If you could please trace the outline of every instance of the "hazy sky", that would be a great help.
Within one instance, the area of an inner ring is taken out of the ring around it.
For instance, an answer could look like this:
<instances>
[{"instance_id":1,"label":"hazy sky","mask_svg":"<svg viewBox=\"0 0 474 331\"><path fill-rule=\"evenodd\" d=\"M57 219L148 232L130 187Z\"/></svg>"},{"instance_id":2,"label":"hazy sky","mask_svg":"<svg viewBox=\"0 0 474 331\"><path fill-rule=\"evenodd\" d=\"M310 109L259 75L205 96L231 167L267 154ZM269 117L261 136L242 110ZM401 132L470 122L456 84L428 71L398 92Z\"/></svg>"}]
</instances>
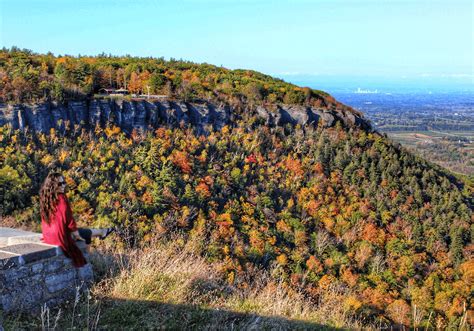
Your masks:
<instances>
[{"instance_id":1,"label":"hazy sky","mask_svg":"<svg viewBox=\"0 0 474 331\"><path fill-rule=\"evenodd\" d=\"M118 55L127 54L145 56L181 58L198 62L206 62L231 68L250 68L271 74L324 75L356 76L361 75L398 77L407 76L420 76L469 77L472 83L473 67L473 1L450 0L440 1L371 0L283 1L257 0L249 1L216 0L156 1L134 0L122 1L56 0L0 0L1 45L6 47L17 46L39 52L51 51L56 54L97 54L103 52Z\"/></svg>"}]
</instances>

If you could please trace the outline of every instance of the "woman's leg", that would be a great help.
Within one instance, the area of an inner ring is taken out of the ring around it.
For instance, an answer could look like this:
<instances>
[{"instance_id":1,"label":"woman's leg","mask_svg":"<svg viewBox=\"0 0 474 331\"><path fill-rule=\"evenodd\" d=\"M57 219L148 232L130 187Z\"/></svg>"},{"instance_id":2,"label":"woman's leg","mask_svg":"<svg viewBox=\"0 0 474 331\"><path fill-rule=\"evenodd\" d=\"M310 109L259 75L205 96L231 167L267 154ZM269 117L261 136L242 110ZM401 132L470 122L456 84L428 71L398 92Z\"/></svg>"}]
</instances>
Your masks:
<instances>
[{"instance_id":1,"label":"woman's leg","mask_svg":"<svg viewBox=\"0 0 474 331\"><path fill-rule=\"evenodd\" d=\"M90 244L92 236L93 237L99 237L102 239L109 235L111 233L115 231L115 228L98 228L92 229L85 228L81 229L85 236L83 236L80 231L81 237L82 237L86 240L86 244L89 240L88 244Z\"/></svg>"},{"instance_id":2,"label":"woman's leg","mask_svg":"<svg viewBox=\"0 0 474 331\"><path fill-rule=\"evenodd\" d=\"M91 244L92 237L92 233L91 229L85 228L78 228L79 235L83 238L86 244L89 245Z\"/></svg>"},{"instance_id":3,"label":"woman's leg","mask_svg":"<svg viewBox=\"0 0 474 331\"><path fill-rule=\"evenodd\" d=\"M94 237L100 237L105 236L107 229L103 229L101 228L99 229L90 229L91 233L91 236Z\"/></svg>"}]
</instances>

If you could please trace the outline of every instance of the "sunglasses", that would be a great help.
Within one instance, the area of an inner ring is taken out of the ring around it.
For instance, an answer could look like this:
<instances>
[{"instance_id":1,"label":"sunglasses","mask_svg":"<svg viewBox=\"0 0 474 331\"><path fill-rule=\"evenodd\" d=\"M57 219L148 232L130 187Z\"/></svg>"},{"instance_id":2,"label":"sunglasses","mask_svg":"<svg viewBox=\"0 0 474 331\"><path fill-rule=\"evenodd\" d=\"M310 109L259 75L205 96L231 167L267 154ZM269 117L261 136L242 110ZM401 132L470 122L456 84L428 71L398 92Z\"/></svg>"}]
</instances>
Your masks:
<instances>
[{"instance_id":1,"label":"sunglasses","mask_svg":"<svg viewBox=\"0 0 474 331\"><path fill-rule=\"evenodd\" d=\"M65 181L61 181L57 183L60 185L63 186L67 185L66 184L66 182Z\"/></svg>"}]
</instances>

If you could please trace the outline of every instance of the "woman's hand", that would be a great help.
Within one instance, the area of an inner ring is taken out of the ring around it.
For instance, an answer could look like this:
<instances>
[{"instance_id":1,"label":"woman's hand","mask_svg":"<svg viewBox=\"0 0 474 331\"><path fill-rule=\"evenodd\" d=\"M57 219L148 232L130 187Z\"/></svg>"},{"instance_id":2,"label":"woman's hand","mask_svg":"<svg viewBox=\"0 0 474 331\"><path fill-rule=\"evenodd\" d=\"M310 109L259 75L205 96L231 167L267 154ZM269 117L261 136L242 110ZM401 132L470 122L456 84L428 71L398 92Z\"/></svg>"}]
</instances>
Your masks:
<instances>
[{"instance_id":1,"label":"woman's hand","mask_svg":"<svg viewBox=\"0 0 474 331\"><path fill-rule=\"evenodd\" d=\"M75 240L85 241L85 239L81 237L78 231L75 231L71 233L73 237L74 241Z\"/></svg>"}]
</instances>

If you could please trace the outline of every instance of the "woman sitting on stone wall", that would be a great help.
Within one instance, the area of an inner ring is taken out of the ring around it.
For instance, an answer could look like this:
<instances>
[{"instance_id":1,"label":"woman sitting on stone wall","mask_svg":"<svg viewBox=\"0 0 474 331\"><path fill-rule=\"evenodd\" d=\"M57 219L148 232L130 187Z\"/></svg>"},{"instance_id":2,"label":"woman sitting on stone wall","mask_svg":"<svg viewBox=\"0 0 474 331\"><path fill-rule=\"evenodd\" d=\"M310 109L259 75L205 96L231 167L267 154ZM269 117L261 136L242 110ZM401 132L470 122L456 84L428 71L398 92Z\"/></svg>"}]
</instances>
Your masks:
<instances>
[{"instance_id":1,"label":"woman sitting on stone wall","mask_svg":"<svg viewBox=\"0 0 474 331\"><path fill-rule=\"evenodd\" d=\"M71 258L75 267L82 267L87 263L82 252L75 243L76 240L80 240L85 241L88 252L92 237L97 237L104 239L115 230L114 228L94 229L78 228L72 214L72 211L65 193L66 183L63 176L58 171L49 173L40 190L40 199L41 223L44 243L54 245L60 246L66 257Z\"/></svg>"}]
</instances>

